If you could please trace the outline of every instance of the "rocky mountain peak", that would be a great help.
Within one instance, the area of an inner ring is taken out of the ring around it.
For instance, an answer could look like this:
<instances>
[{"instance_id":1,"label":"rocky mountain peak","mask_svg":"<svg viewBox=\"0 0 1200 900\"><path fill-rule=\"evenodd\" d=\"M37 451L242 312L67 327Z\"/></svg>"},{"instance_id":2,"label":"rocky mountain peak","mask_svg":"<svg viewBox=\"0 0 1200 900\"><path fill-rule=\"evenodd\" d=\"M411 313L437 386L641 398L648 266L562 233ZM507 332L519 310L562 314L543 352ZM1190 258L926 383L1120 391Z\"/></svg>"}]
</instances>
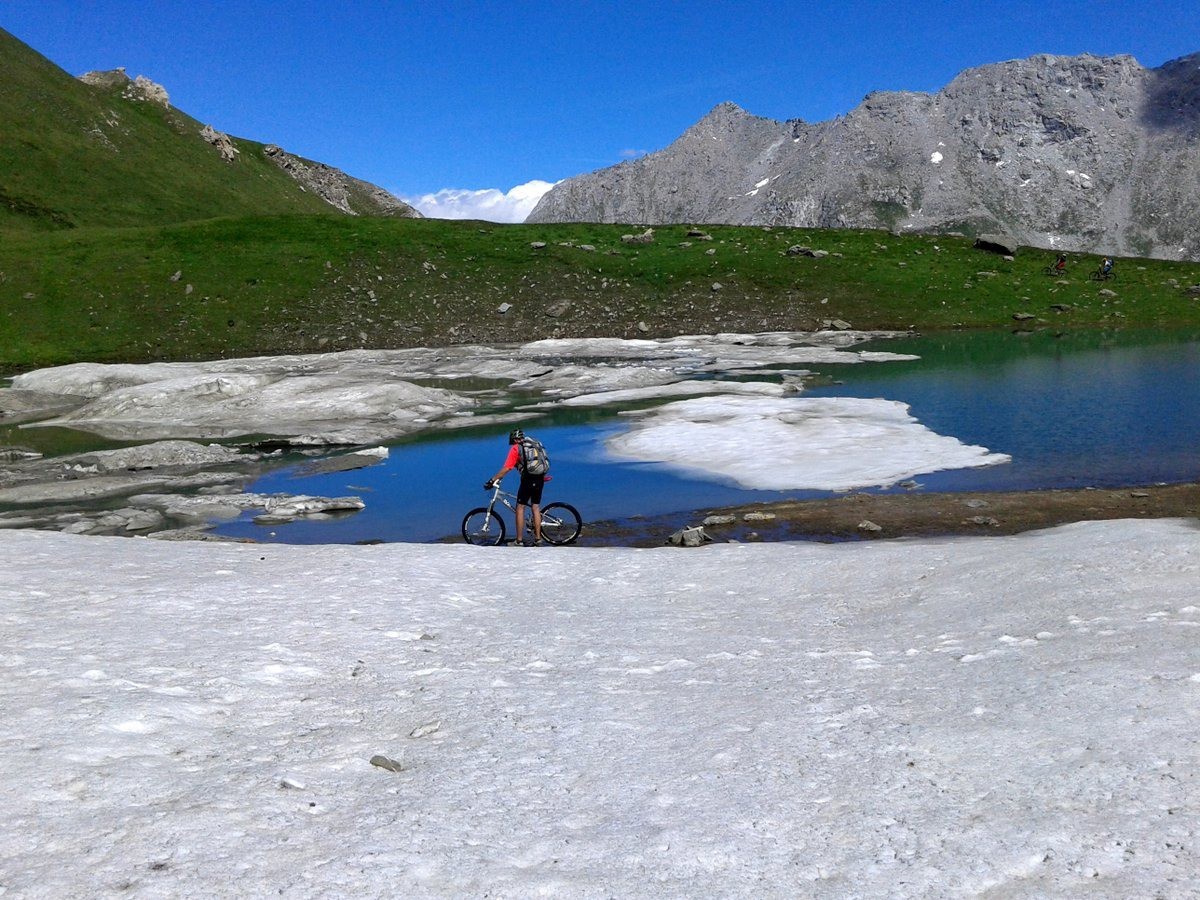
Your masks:
<instances>
[{"instance_id":1,"label":"rocky mountain peak","mask_svg":"<svg viewBox=\"0 0 1200 900\"><path fill-rule=\"evenodd\" d=\"M1131 56L1057 56L1045 54L966 69L937 93L875 91L843 117L813 124L757 118L732 102L719 104L668 147L636 161L563 181L544 196L528 221L614 221L650 224L679 222L1007 233L1027 245L1130 255L1200 258L1200 229L1193 224L1200 201L1200 53L1187 56L1155 69L1145 69Z\"/></svg>"}]
</instances>

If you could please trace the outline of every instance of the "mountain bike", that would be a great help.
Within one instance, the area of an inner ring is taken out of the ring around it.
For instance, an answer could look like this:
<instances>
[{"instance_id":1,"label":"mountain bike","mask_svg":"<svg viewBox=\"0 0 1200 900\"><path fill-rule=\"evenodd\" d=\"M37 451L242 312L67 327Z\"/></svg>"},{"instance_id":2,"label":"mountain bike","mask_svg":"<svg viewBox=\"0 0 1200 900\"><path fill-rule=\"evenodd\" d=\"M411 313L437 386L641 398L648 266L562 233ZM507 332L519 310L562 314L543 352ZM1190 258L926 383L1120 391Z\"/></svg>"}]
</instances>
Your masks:
<instances>
[{"instance_id":1,"label":"mountain bike","mask_svg":"<svg viewBox=\"0 0 1200 900\"><path fill-rule=\"evenodd\" d=\"M1049 265L1044 267L1042 271L1044 275L1051 276L1062 276L1066 274L1066 266L1060 267L1056 265Z\"/></svg>"},{"instance_id":2,"label":"mountain bike","mask_svg":"<svg viewBox=\"0 0 1200 900\"><path fill-rule=\"evenodd\" d=\"M502 490L498 482L493 486L491 498L487 506L473 509L464 516L461 530L464 541L476 545L499 545L504 542L507 532L505 521L496 511L496 505L503 505L516 514L516 496ZM582 524L580 515L574 507L564 502L554 502L541 507L542 537L548 544L565 545L573 543L581 534ZM531 540L533 535L532 509L525 516L526 530Z\"/></svg>"},{"instance_id":3,"label":"mountain bike","mask_svg":"<svg viewBox=\"0 0 1200 900\"><path fill-rule=\"evenodd\" d=\"M1105 271L1102 266L1091 272L1091 279L1095 281L1099 281L1116 280L1116 275L1112 269Z\"/></svg>"}]
</instances>

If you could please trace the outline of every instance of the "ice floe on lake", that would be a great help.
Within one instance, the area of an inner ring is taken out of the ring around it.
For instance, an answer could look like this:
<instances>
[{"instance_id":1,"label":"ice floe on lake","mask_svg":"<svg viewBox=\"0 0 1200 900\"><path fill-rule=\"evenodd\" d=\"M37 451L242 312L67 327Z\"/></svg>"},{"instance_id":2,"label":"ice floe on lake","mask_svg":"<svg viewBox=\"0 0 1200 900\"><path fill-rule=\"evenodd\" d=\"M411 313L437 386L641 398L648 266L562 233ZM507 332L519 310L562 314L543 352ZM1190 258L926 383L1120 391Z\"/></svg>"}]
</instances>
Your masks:
<instances>
[{"instance_id":1,"label":"ice floe on lake","mask_svg":"<svg viewBox=\"0 0 1200 900\"><path fill-rule=\"evenodd\" d=\"M456 382L471 378L497 384L497 388L562 398L670 384L699 376L813 364L913 359L908 355L852 350L854 345L884 334L850 332L685 335L665 340L611 338L544 340L508 347L465 346L398 350L364 350L185 363L115 364L79 363L16 375L9 390L0 390L0 407L31 418L40 403L48 415L35 425L59 425L88 431L111 439L226 438L249 434L296 436L299 443L372 443L448 424L465 415L489 415L484 390L456 388ZM439 388L417 382L439 382Z\"/></svg>"},{"instance_id":2,"label":"ice floe on lake","mask_svg":"<svg viewBox=\"0 0 1200 900\"><path fill-rule=\"evenodd\" d=\"M779 491L794 489L843 490L871 486L886 486L914 475L944 469L1007 463L1011 457L940 435L919 424L899 401L851 398L787 398L720 396L679 401L630 415L634 427L608 439L607 448L616 457L683 467L706 477L732 480L746 488Z\"/></svg>"}]
</instances>

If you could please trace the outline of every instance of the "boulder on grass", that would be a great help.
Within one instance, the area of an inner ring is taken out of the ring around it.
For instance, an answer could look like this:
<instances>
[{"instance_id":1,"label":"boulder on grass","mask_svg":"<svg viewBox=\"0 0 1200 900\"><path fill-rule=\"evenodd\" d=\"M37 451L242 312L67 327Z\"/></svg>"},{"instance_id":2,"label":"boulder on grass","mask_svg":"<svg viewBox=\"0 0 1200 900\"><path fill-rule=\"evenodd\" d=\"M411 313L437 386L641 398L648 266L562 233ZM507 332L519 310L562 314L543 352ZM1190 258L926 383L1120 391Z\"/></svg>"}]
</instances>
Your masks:
<instances>
[{"instance_id":1,"label":"boulder on grass","mask_svg":"<svg viewBox=\"0 0 1200 900\"><path fill-rule=\"evenodd\" d=\"M1005 255L1015 255L1019 247L1018 241L1010 236L998 234L984 234L978 236L973 245L978 249Z\"/></svg>"}]
</instances>

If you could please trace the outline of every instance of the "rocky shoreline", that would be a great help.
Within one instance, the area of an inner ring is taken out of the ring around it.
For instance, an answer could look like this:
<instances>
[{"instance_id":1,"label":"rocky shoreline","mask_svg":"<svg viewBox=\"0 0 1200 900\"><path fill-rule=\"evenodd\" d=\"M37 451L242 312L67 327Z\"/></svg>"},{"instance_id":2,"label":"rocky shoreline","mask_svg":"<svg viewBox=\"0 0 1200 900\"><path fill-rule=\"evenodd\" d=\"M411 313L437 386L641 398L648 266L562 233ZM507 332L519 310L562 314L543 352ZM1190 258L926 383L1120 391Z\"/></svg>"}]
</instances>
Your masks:
<instances>
[{"instance_id":1,"label":"rocky shoreline","mask_svg":"<svg viewBox=\"0 0 1200 900\"><path fill-rule=\"evenodd\" d=\"M836 498L716 508L681 514L587 524L581 544L588 546L615 545L639 547L661 546L680 528L701 526L711 542L794 541L838 542L901 538L1005 535L1042 529L1079 521L1145 518L1195 518L1200 529L1200 483L1006 492L918 493L873 494L855 491Z\"/></svg>"}]
</instances>

